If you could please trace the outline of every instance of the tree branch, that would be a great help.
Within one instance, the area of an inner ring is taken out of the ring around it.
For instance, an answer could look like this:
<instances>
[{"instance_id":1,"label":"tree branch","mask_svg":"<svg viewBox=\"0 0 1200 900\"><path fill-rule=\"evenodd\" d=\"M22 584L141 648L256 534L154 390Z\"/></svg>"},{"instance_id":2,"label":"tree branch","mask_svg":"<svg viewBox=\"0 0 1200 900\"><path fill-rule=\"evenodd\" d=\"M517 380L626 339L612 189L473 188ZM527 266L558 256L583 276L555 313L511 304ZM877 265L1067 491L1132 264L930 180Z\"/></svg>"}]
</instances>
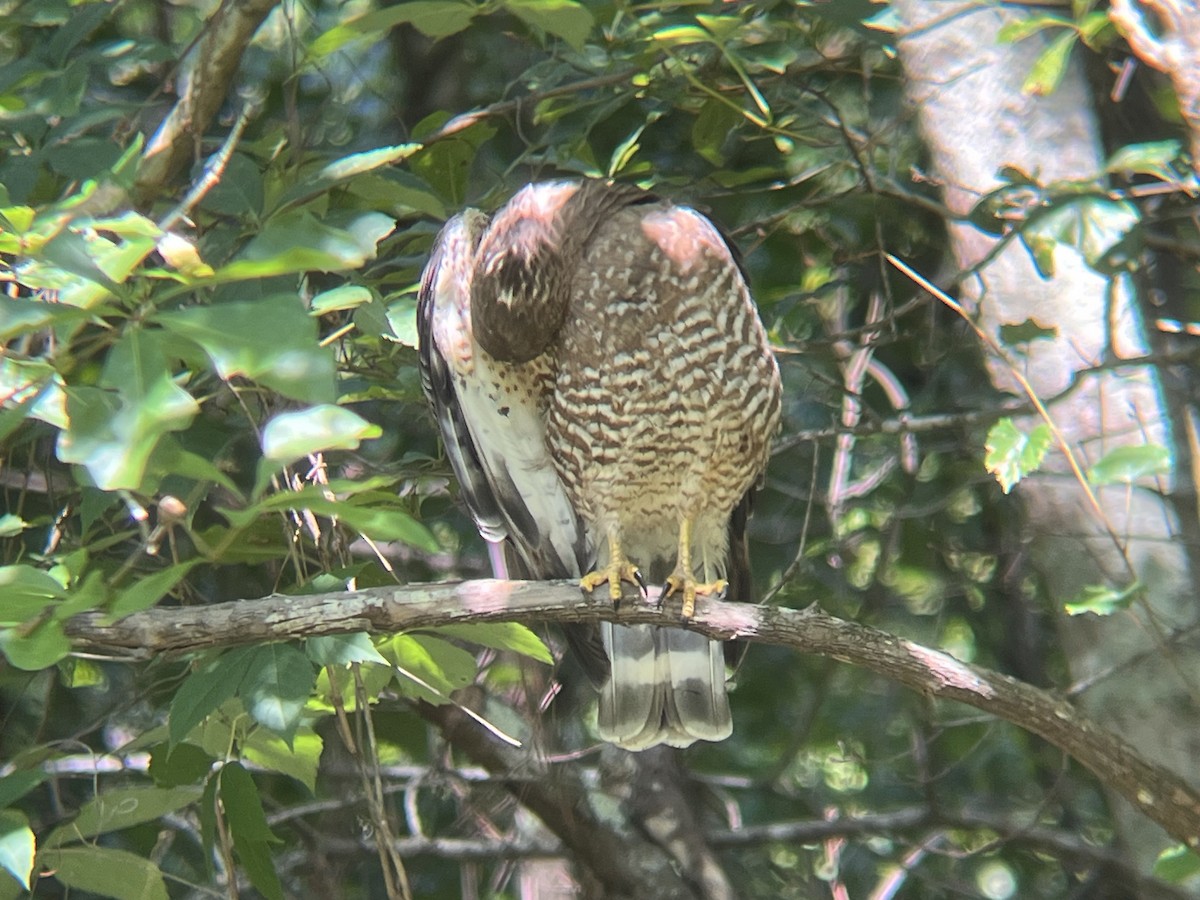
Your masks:
<instances>
[{"instance_id":1,"label":"tree branch","mask_svg":"<svg viewBox=\"0 0 1200 900\"><path fill-rule=\"evenodd\" d=\"M745 640L785 646L863 667L929 696L962 702L1020 726L1068 753L1175 838L1193 848L1200 847L1200 793L1179 776L1142 758L1126 743L1077 710L1069 701L1011 677L958 661L947 654L878 630L830 616L815 607L799 610L700 600L694 619L682 624L674 604L662 609L631 596L615 610L607 600L583 597L574 582L517 582L480 580L460 583L401 586L295 597L280 596L194 607L152 609L110 624L99 612L80 615L68 621L66 631L77 650L142 660L163 653L353 632L393 633L456 623L518 621L566 623L605 620L626 624L680 625L716 638Z\"/></svg>"},{"instance_id":2,"label":"tree branch","mask_svg":"<svg viewBox=\"0 0 1200 900\"><path fill-rule=\"evenodd\" d=\"M142 199L154 196L190 159L198 158L199 143L210 123L228 96L246 48L263 21L280 0L224 0L206 25L206 32L194 51L195 55L185 64L186 76L179 78L179 99L148 144L139 163L135 181L135 194Z\"/></svg>"}]
</instances>

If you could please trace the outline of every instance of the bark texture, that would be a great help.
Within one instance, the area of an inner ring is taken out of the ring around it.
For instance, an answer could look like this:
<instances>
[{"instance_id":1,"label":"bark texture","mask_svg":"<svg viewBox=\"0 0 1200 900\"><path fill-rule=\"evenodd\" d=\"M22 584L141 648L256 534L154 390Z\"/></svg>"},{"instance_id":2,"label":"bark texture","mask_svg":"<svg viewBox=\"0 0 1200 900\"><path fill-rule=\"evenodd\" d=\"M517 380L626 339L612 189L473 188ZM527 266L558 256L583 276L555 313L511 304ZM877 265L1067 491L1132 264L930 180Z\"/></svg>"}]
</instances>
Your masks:
<instances>
[{"instance_id":1,"label":"bark texture","mask_svg":"<svg viewBox=\"0 0 1200 900\"><path fill-rule=\"evenodd\" d=\"M597 622L683 626L715 638L772 643L858 665L932 697L965 703L1000 717L1044 738L1076 759L1178 841L1200 848L1200 794L1176 773L1149 760L1059 696L885 632L832 617L813 607L802 611L701 600L692 621L680 623L678 603L661 608L629 595L616 610L606 598L591 601L581 595L575 582L513 582L486 580L453 584L370 589L338 594L270 598L190 608L148 610L112 624L96 613L78 616L67 622L67 632L77 649L143 658L166 652L361 631L392 633L454 623L504 621ZM484 754L502 753L502 745L478 727L456 720L453 709L438 708L439 724L457 746L467 747L478 733L476 750L467 750L479 764L492 768ZM686 822L644 824L647 829L660 828L669 853L671 830L692 827ZM708 859L693 861L706 867Z\"/></svg>"},{"instance_id":2,"label":"bark texture","mask_svg":"<svg viewBox=\"0 0 1200 900\"><path fill-rule=\"evenodd\" d=\"M1027 513L1026 530L1034 561L1059 610L1089 585L1127 586L1138 579L1146 586L1139 603L1126 612L1106 617L1060 615L1060 632L1076 684L1087 684L1080 704L1153 760L1193 779L1200 744L1194 675L1200 659L1193 650L1171 643L1168 636L1196 623L1186 552L1162 482L1100 490L1094 506L1083 486L1069 473L1062 454L1055 453L1043 472L1018 488ZM1029 380L1083 466L1117 447L1152 442L1172 446L1158 380L1152 367L1116 364L1146 354L1146 343L1128 282L1097 275L1071 247L1056 248L1054 277L1042 278L1025 248L1016 240L999 249L996 238L961 220L949 224L950 250L963 277L961 291L983 329L998 339L1000 326L1032 320L1056 331L1052 339L1032 341L1006 361L991 359L990 370L996 386L1015 392L1014 367ZM993 7L926 0L897 0L905 28L900 50L911 97L950 211L965 216L981 195L997 187L1000 167L1013 165L1045 182L1102 178L1103 160L1090 93L1080 68L1070 65L1059 89L1044 98L1025 94L1021 86L1046 44L1039 35L1011 45L998 42L999 28L1023 13ZM1168 840L1127 807L1121 816L1123 836L1141 864L1150 864ZM1102 362L1109 368L1084 372Z\"/></svg>"}]
</instances>

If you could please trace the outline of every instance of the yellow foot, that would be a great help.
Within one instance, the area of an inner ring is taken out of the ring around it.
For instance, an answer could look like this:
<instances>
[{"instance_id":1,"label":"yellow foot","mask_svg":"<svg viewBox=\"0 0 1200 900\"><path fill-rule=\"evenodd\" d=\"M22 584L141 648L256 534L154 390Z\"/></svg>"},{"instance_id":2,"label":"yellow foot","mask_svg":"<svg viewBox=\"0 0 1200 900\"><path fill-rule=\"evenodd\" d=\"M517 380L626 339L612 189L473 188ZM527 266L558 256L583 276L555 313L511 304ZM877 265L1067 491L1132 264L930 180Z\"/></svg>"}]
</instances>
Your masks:
<instances>
[{"instance_id":1,"label":"yellow foot","mask_svg":"<svg viewBox=\"0 0 1200 900\"><path fill-rule=\"evenodd\" d=\"M614 605L618 603L622 596L622 582L628 582L637 586L644 592L645 588L645 582L636 566L624 558L618 558L603 568L586 574L581 580L581 588L590 593L603 584L607 582L609 586L609 592Z\"/></svg>"},{"instance_id":2,"label":"yellow foot","mask_svg":"<svg viewBox=\"0 0 1200 900\"><path fill-rule=\"evenodd\" d=\"M684 620L694 617L696 596L720 596L725 590L727 586L727 580L719 579L710 583L698 583L694 576L677 568L666 580L662 596L665 598L678 592L682 592L683 601L681 615Z\"/></svg>"}]
</instances>

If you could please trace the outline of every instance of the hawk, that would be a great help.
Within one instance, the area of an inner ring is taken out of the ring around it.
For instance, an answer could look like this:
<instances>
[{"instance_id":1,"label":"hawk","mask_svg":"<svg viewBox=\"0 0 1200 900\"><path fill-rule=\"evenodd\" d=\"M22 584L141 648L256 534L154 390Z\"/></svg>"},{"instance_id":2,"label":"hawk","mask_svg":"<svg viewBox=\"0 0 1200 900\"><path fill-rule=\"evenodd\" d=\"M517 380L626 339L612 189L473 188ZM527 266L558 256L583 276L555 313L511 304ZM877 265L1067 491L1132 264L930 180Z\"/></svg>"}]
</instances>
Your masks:
<instances>
[{"instance_id":1,"label":"hawk","mask_svg":"<svg viewBox=\"0 0 1200 900\"><path fill-rule=\"evenodd\" d=\"M578 577L585 591L605 587L616 604L626 581L645 587L646 577L682 599L682 617L693 616L696 596L724 592L733 600L751 600L745 529L752 496L764 470L782 406L779 370L734 252L706 217L635 187L601 180L543 182L525 187L491 217L471 208L450 220L439 235L421 282L418 313L422 378L467 505L483 538L506 544L524 576L539 579ZM722 740L732 732L721 643L685 629L604 624L567 630L569 642L600 692L598 726L601 738L630 750Z\"/></svg>"}]
</instances>

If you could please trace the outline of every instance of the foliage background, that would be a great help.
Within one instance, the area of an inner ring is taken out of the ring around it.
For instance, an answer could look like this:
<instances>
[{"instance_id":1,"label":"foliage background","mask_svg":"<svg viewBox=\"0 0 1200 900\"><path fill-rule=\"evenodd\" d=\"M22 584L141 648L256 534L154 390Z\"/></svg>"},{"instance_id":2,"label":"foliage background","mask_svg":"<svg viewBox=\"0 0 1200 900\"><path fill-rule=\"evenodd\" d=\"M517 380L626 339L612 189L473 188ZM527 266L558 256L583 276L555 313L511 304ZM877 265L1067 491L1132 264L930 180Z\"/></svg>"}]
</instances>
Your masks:
<instances>
[{"instance_id":1,"label":"foliage background","mask_svg":"<svg viewBox=\"0 0 1200 900\"><path fill-rule=\"evenodd\" d=\"M991 388L971 329L888 266L885 252L943 278L945 211L907 107L886 4L761 2L675 5L533 0L284 3L268 14L188 169L148 183L144 156L163 115L189 87L189 63L220 15L214 2L8 2L0 8L0 269L9 289L0 307L4 511L0 527L0 896L20 896L32 864L36 895L196 896L256 890L267 896L384 896L390 885L369 833L389 813L408 837L526 841L532 827L505 792L445 746L414 706L472 684L487 690L486 717L549 753L589 746L587 698L565 665L566 692L531 731L517 716L547 688L546 650L523 629L318 640L132 663L70 656L62 622L91 608L117 616L159 604L202 604L267 595L488 574L486 557L453 493L415 368L415 283L441 220L468 204L491 209L526 181L574 174L635 180L711 212L739 248L786 374L785 425L752 526L758 584L773 604L822 607L1042 686L1071 686L1052 626L1058 610L1028 565L1020 509L984 467L985 434L1014 404ZM919 811L909 823L810 843L764 836L719 856L744 896L1093 897L1123 864L1103 788L1064 755L1008 723L919 697L850 666L757 647L737 675L734 738L685 755L709 829ZM1194 316L1195 228L1171 196L1131 205L1130 257L1163 315ZM1084 57L1102 97L1124 52L1102 13L1078 3L1035 18L1008 38L1052 35L1027 87L1049 92L1071 53ZM1133 145L1140 178L1177 183L1180 128L1167 85L1142 71L1132 87L1151 102L1103 106L1111 151ZM414 896L517 896L519 880L500 852L467 858L427 845L401 864ZM837 430L854 353L871 348L852 455L839 458ZM917 451L883 426L899 415L886 386L907 395ZM1096 207L1093 227L1041 239L1081 243L1113 232L1113 208ZM1062 196L1014 170L1011 186L1051 205ZM978 224L999 230L1004 211L982 202ZM367 770L378 762L389 775L373 802ZM1010 346L1039 339L1035 323L1023 323Z\"/></svg>"}]
</instances>

